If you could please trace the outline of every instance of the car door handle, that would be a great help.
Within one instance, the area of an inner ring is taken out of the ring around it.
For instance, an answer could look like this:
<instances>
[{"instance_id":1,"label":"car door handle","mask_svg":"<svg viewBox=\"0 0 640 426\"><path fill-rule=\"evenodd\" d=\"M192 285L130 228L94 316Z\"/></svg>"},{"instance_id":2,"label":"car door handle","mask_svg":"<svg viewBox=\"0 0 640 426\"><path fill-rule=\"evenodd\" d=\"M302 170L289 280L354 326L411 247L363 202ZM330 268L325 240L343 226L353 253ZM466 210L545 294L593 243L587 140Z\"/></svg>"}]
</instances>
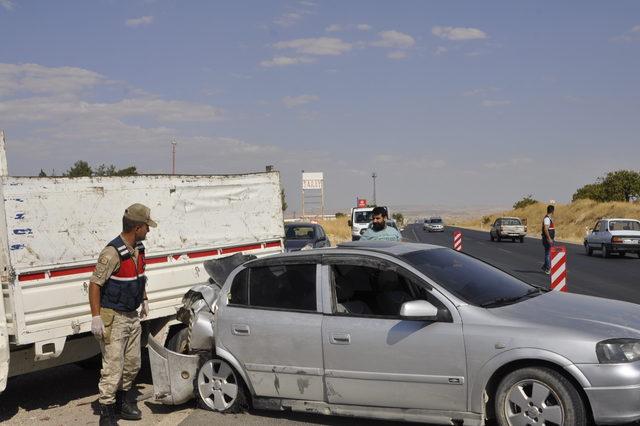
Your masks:
<instances>
[{"instance_id":1,"label":"car door handle","mask_svg":"<svg viewBox=\"0 0 640 426\"><path fill-rule=\"evenodd\" d=\"M242 336L250 335L250 329L248 325L240 324L233 324L232 327L232 333L233 335Z\"/></svg>"},{"instance_id":2,"label":"car door handle","mask_svg":"<svg viewBox=\"0 0 640 426\"><path fill-rule=\"evenodd\" d=\"M342 345L346 345L350 344L350 335L346 333L332 333L330 336L330 342L331 344Z\"/></svg>"}]
</instances>

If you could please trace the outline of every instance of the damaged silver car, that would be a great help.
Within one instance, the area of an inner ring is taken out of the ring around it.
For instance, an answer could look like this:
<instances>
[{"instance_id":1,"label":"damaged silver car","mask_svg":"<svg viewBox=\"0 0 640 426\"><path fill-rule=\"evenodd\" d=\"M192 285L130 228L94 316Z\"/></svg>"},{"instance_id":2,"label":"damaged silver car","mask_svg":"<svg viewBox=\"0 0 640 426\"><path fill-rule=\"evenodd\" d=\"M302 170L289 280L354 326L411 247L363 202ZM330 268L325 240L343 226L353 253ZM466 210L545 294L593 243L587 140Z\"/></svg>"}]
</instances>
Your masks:
<instances>
[{"instance_id":1,"label":"damaged silver car","mask_svg":"<svg viewBox=\"0 0 640 426\"><path fill-rule=\"evenodd\" d=\"M528 284L473 257L439 246L390 242L354 242L331 249L296 252L255 259L238 255L206 263L211 285L194 288L185 297L179 316L186 326L172 340L171 351L151 340L150 353L156 399L169 404L183 403L194 395L202 407L221 412L233 412L248 407L419 422L483 425L490 418L500 425L574 425L622 423L640 419L640 306L631 303L544 290Z\"/></svg>"}]
</instances>

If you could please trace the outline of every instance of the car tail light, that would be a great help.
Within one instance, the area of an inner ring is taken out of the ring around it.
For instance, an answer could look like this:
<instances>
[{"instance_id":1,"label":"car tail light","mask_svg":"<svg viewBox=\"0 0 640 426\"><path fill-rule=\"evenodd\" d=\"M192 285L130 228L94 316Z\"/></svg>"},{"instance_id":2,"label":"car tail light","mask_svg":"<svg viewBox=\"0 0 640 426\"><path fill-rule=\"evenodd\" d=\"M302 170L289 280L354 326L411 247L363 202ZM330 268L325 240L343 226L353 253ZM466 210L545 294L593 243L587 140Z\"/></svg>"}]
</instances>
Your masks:
<instances>
[{"instance_id":1,"label":"car tail light","mask_svg":"<svg viewBox=\"0 0 640 426\"><path fill-rule=\"evenodd\" d=\"M527 232L527 227L525 224L524 228L524 232Z\"/></svg>"},{"instance_id":2,"label":"car tail light","mask_svg":"<svg viewBox=\"0 0 640 426\"><path fill-rule=\"evenodd\" d=\"M623 243L623 239L621 237L615 236L613 238L612 236L611 242L614 243Z\"/></svg>"}]
</instances>

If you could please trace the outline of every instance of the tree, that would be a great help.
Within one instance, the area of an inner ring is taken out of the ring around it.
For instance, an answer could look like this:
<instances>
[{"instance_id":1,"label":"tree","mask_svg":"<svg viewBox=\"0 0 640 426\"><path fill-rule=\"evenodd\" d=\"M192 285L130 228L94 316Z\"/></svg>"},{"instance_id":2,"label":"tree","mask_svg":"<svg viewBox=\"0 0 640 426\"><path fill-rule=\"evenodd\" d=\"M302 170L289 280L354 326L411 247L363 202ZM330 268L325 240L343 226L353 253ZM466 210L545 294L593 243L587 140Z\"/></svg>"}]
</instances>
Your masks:
<instances>
[{"instance_id":1,"label":"tree","mask_svg":"<svg viewBox=\"0 0 640 426\"><path fill-rule=\"evenodd\" d=\"M116 169L114 165L106 166L105 164L101 164L101 165L97 167L93 173L94 176L112 176L116 174Z\"/></svg>"},{"instance_id":2,"label":"tree","mask_svg":"<svg viewBox=\"0 0 640 426\"><path fill-rule=\"evenodd\" d=\"M335 218L338 219L345 217L346 217L346 214L341 212L337 212L336 214L335 212Z\"/></svg>"},{"instance_id":3,"label":"tree","mask_svg":"<svg viewBox=\"0 0 640 426\"><path fill-rule=\"evenodd\" d=\"M529 194L520 200L513 204L513 210L522 209L530 205L538 203L538 201L533 198L532 194Z\"/></svg>"},{"instance_id":4,"label":"tree","mask_svg":"<svg viewBox=\"0 0 640 426\"><path fill-rule=\"evenodd\" d=\"M70 177L75 177L92 176L92 169L86 161L79 160L75 162L71 168L65 172L63 176Z\"/></svg>"},{"instance_id":5,"label":"tree","mask_svg":"<svg viewBox=\"0 0 640 426\"><path fill-rule=\"evenodd\" d=\"M42 170L44 169L41 169L39 174L38 177L47 177L47 174Z\"/></svg>"},{"instance_id":6,"label":"tree","mask_svg":"<svg viewBox=\"0 0 640 426\"><path fill-rule=\"evenodd\" d=\"M640 197L640 173L630 170L617 170L619 171L610 172L602 179L602 183L606 195L607 201L623 201L628 202Z\"/></svg>"},{"instance_id":7,"label":"tree","mask_svg":"<svg viewBox=\"0 0 640 426\"><path fill-rule=\"evenodd\" d=\"M577 190L572 197L572 203L580 199L590 199L598 202L602 202L606 201L605 191L602 183L594 183L585 185Z\"/></svg>"},{"instance_id":8,"label":"tree","mask_svg":"<svg viewBox=\"0 0 640 426\"><path fill-rule=\"evenodd\" d=\"M404 222L404 217L402 213L394 213L393 215L392 213L392 217L398 224L398 225L402 226Z\"/></svg>"},{"instance_id":9,"label":"tree","mask_svg":"<svg viewBox=\"0 0 640 426\"><path fill-rule=\"evenodd\" d=\"M137 169L135 166L131 166L126 168L118 170L115 173L116 176L127 176L138 175Z\"/></svg>"},{"instance_id":10,"label":"tree","mask_svg":"<svg viewBox=\"0 0 640 426\"><path fill-rule=\"evenodd\" d=\"M282 209L283 212L287 210L288 206L285 199L285 192L284 188L281 188L281 192L280 193L281 197L281 201Z\"/></svg>"}]
</instances>

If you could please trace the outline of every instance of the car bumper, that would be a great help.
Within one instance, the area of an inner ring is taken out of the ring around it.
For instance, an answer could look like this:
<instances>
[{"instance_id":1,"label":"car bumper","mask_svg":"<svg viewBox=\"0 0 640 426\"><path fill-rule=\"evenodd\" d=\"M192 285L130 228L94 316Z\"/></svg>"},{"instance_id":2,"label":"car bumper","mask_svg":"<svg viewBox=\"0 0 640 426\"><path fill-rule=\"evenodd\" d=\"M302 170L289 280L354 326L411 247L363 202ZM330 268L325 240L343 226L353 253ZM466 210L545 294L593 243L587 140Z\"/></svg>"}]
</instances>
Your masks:
<instances>
[{"instance_id":1,"label":"car bumper","mask_svg":"<svg viewBox=\"0 0 640 426\"><path fill-rule=\"evenodd\" d=\"M593 386L584 389L592 409L594 420L597 424L615 424L632 422L640 419L640 362L625 364L599 364L577 365L577 366Z\"/></svg>"},{"instance_id":2,"label":"car bumper","mask_svg":"<svg viewBox=\"0 0 640 426\"><path fill-rule=\"evenodd\" d=\"M612 244L607 247L613 252L622 252L620 251L629 252L640 251L640 244Z\"/></svg>"}]
</instances>

